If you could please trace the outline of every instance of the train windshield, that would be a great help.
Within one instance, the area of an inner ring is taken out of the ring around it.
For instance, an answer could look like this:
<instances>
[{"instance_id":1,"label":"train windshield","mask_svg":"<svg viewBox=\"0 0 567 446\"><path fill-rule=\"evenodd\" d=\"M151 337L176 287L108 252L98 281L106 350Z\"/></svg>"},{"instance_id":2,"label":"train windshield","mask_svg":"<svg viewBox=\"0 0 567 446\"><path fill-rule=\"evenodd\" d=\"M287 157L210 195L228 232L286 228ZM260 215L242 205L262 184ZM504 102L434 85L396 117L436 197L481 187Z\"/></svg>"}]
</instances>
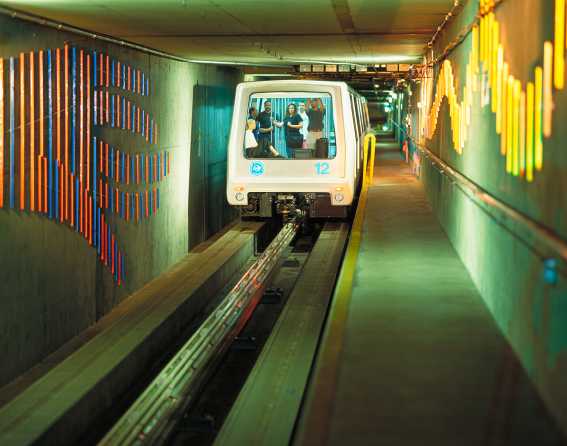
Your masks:
<instances>
[{"instance_id":1,"label":"train windshield","mask_svg":"<svg viewBox=\"0 0 567 446\"><path fill-rule=\"evenodd\" d=\"M328 93L259 93L251 95L248 105L243 148L245 157L251 159L267 158L274 159L333 159L336 154L336 145L335 128L332 96Z\"/></svg>"}]
</instances>

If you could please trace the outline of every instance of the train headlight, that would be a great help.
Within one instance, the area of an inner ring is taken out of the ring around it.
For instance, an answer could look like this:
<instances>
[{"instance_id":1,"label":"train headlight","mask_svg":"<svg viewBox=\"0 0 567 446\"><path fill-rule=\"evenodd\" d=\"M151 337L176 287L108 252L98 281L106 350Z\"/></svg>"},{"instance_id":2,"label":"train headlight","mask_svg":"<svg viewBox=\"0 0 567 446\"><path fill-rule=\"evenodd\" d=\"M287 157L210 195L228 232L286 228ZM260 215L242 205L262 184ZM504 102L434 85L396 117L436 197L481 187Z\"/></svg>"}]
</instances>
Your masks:
<instances>
[{"instance_id":1,"label":"train headlight","mask_svg":"<svg viewBox=\"0 0 567 446\"><path fill-rule=\"evenodd\" d=\"M235 195L236 200L239 201L243 201L245 197L243 193L241 192L237 192Z\"/></svg>"},{"instance_id":2,"label":"train headlight","mask_svg":"<svg viewBox=\"0 0 567 446\"><path fill-rule=\"evenodd\" d=\"M343 201L344 199L344 195L341 193L336 193L334 196L335 201L339 203Z\"/></svg>"}]
</instances>

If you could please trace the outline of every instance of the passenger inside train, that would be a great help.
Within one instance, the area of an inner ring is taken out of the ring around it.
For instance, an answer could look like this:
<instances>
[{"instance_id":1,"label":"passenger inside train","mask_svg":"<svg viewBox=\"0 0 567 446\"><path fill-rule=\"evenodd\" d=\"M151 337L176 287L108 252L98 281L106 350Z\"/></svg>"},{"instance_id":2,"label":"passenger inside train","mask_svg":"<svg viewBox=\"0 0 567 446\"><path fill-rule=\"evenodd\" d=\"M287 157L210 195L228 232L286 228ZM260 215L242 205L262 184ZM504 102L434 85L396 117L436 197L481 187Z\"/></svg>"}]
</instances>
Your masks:
<instances>
[{"instance_id":1,"label":"passenger inside train","mask_svg":"<svg viewBox=\"0 0 567 446\"><path fill-rule=\"evenodd\" d=\"M251 96L249 104L244 140L244 153L246 158L251 159L271 158L278 159L333 159L336 153L335 127L333 117L331 95L327 93L313 94L307 97L305 93L301 94L287 93L258 93Z\"/></svg>"}]
</instances>

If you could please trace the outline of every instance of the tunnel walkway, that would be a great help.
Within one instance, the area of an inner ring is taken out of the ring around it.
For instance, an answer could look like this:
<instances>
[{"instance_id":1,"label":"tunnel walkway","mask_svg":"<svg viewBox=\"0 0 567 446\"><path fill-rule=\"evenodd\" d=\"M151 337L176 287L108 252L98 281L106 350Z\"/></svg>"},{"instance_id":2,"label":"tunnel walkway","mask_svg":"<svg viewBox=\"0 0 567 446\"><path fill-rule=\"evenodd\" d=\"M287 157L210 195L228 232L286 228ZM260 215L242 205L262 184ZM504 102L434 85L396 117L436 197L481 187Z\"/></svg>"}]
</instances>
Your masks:
<instances>
[{"instance_id":1,"label":"tunnel walkway","mask_svg":"<svg viewBox=\"0 0 567 446\"><path fill-rule=\"evenodd\" d=\"M429 206L422 186L400 159L398 147L395 143L380 143L378 149L374 182L369 191L360 249L351 297L346 314L341 314L335 301L329 317L344 319L338 335L327 331L325 341L334 345L322 347L296 435L296 444L456 445L561 444L559 432L551 420L484 304L472 281ZM326 363L325 348L337 350L334 363Z\"/></svg>"}]
</instances>

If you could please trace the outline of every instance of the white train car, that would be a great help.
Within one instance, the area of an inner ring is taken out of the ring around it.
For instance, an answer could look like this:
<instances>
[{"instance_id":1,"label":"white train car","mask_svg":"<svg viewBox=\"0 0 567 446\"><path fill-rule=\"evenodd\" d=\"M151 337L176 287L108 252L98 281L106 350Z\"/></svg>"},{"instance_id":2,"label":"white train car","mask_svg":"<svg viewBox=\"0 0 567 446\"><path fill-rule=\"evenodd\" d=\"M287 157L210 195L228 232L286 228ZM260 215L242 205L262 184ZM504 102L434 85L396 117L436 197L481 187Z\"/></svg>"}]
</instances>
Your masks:
<instances>
[{"instance_id":1,"label":"white train car","mask_svg":"<svg viewBox=\"0 0 567 446\"><path fill-rule=\"evenodd\" d=\"M241 208L242 216L261 217L270 217L277 213L287 215L298 212L306 214L311 218L328 217L345 217L357 194L360 180L363 138L369 127L369 120L366 100L342 82L299 80L280 80L242 83L237 86L228 151L227 198L230 204Z\"/></svg>"}]
</instances>

